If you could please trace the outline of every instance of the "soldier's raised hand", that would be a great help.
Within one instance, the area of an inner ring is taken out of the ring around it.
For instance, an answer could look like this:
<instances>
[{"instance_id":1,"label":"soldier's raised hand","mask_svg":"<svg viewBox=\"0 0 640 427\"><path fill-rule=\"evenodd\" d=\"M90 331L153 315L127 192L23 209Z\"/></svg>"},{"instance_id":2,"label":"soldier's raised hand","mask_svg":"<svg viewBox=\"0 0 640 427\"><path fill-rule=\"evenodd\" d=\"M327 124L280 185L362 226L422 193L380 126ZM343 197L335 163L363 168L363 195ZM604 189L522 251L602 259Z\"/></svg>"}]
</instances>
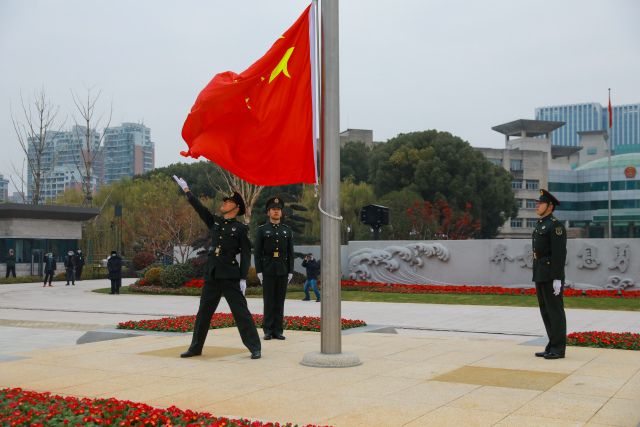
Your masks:
<instances>
[{"instance_id":1,"label":"soldier's raised hand","mask_svg":"<svg viewBox=\"0 0 640 427\"><path fill-rule=\"evenodd\" d=\"M173 175L174 180L176 181L185 192L188 190L188 186L186 182L181 178L179 178L175 175Z\"/></svg>"}]
</instances>

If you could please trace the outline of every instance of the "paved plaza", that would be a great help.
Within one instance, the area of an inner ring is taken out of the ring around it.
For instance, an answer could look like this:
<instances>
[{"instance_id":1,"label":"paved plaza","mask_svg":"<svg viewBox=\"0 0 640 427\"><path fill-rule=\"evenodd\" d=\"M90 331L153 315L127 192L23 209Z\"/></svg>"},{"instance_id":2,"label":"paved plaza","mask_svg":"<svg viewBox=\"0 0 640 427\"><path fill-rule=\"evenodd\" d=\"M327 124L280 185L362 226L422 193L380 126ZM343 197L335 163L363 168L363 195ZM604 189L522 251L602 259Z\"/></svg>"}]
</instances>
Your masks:
<instances>
[{"instance_id":1,"label":"paved plaza","mask_svg":"<svg viewBox=\"0 0 640 427\"><path fill-rule=\"evenodd\" d=\"M370 325L393 325L399 333L348 333L342 336L342 349L359 355L362 365L349 368L312 368L299 364L306 353L320 350L320 333L285 330L286 341L263 341L262 359L251 360L235 328L211 330L202 356L183 360L177 356L189 346L191 334L149 335L76 345L76 340L88 331L113 327L123 321L196 314L198 297L96 294L90 290L108 287L108 281L79 281L75 287L57 283L51 288L36 284L0 285L0 387L20 387L36 391L91 398L113 397L163 407L175 406L235 418L334 426L596 426L600 425L637 426L640 422L640 352L568 347L565 360L543 360L532 355L542 347L527 345L545 335L538 308L342 302L342 318L365 320ZM640 332L640 312L567 310L569 331ZM320 303L286 300L285 315L320 316ZM251 313L262 313L261 298L248 298ZM230 312L223 300L218 311Z\"/></svg>"}]
</instances>

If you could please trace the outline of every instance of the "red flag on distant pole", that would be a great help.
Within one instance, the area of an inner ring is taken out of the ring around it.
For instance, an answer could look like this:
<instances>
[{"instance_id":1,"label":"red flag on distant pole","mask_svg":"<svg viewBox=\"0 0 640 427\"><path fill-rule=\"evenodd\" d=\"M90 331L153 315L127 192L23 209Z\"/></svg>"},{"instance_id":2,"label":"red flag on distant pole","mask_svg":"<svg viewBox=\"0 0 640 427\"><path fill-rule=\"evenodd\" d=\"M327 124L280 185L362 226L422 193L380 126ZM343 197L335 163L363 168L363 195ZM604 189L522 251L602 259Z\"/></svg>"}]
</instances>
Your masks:
<instances>
[{"instance_id":1,"label":"red flag on distant pole","mask_svg":"<svg viewBox=\"0 0 640 427\"><path fill-rule=\"evenodd\" d=\"M199 95L183 126L182 136L190 149L181 155L196 158L203 156L247 182L259 185L281 185L295 183L317 183L314 100L315 96L315 59L315 22L314 11L310 5L294 24L277 40L266 54L241 74L230 71L217 74Z\"/></svg>"},{"instance_id":2,"label":"red flag on distant pole","mask_svg":"<svg viewBox=\"0 0 640 427\"><path fill-rule=\"evenodd\" d=\"M609 103L608 107L609 121L609 128L613 127L612 126L612 111L610 95L610 89L609 91Z\"/></svg>"}]
</instances>

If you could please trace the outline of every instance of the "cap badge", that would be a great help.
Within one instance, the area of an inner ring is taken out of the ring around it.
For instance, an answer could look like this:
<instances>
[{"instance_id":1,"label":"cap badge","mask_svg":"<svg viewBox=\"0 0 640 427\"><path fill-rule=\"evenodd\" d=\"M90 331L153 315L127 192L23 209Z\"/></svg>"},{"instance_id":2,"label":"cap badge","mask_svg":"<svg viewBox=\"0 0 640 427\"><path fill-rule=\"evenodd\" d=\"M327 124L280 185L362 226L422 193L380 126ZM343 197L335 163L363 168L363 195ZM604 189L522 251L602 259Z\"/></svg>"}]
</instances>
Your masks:
<instances>
[{"instance_id":1,"label":"cap badge","mask_svg":"<svg viewBox=\"0 0 640 427\"><path fill-rule=\"evenodd\" d=\"M274 202L276 203L279 203L279 201L277 197L275 200L274 198Z\"/></svg>"},{"instance_id":2,"label":"cap badge","mask_svg":"<svg viewBox=\"0 0 640 427\"><path fill-rule=\"evenodd\" d=\"M543 195L544 194L542 190L540 190L540 195Z\"/></svg>"},{"instance_id":3,"label":"cap badge","mask_svg":"<svg viewBox=\"0 0 640 427\"><path fill-rule=\"evenodd\" d=\"M230 197L234 197L235 194L232 192L230 195Z\"/></svg>"},{"instance_id":4,"label":"cap badge","mask_svg":"<svg viewBox=\"0 0 640 427\"><path fill-rule=\"evenodd\" d=\"M236 228L234 227L233 226L232 231L236 231Z\"/></svg>"}]
</instances>

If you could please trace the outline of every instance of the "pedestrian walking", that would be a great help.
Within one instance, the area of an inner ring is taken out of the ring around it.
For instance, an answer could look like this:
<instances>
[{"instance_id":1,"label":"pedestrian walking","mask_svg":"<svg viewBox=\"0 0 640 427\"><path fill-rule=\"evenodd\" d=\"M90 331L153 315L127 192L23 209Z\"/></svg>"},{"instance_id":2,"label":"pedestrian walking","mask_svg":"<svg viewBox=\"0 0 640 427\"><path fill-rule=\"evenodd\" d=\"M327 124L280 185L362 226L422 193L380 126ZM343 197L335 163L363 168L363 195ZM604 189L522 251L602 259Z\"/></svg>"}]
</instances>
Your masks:
<instances>
[{"instance_id":1,"label":"pedestrian walking","mask_svg":"<svg viewBox=\"0 0 640 427\"><path fill-rule=\"evenodd\" d=\"M69 250L64 260L64 265L66 273L66 282L67 280L66 286L69 286L69 281L73 285L75 285L75 277L76 259L74 255L73 251Z\"/></svg>"},{"instance_id":2,"label":"pedestrian walking","mask_svg":"<svg viewBox=\"0 0 640 427\"><path fill-rule=\"evenodd\" d=\"M291 228L281 223L282 215L282 210L285 204L281 197L272 197L267 201L266 206L269 221L257 229L254 251L254 262L257 275L263 286L264 317L263 324L264 339L269 341L273 337L280 340L284 340L283 329L284 305L286 294L287 286L292 277L294 269L293 244L293 233Z\"/></svg>"},{"instance_id":3,"label":"pedestrian walking","mask_svg":"<svg viewBox=\"0 0 640 427\"><path fill-rule=\"evenodd\" d=\"M566 249L567 239L565 226L553 216L553 212L560 203L553 195L543 188L537 201L536 213L541 217L532 235L533 261L533 280L535 284L541 314L549 341L543 352L536 352L535 356L547 359L557 359L565 357L566 341L566 318L563 300L563 291L565 276Z\"/></svg>"},{"instance_id":4,"label":"pedestrian walking","mask_svg":"<svg viewBox=\"0 0 640 427\"><path fill-rule=\"evenodd\" d=\"M81 281L82 281L82 278L81 278L84 265L85 265L85 260L84 255L80 249L78 249L75 254L76 260L76 265L75 274L76 280Z\"/></svg>"},{"instance_id":5,"label":"pedestrian walking","mask_svg":"<svg viewBox=\"0 0 640 427\"><path fill-rule=\"evenodd\" d=\"M11 272L14 279L16 276L15 270L16 258L13 249L9 249L9 254L6 261L6 278L8 278Z\"/></svg>"},{"instance_id":6,"label":"pedestrian walking","mask_svg":"<svg viewBox=\"0 0 640 427\"><path fill-rule=\"evenodd\" d=\"M304 289L305 297L301 300L306 301L310 301L309 287L311 286L316 296L316 302L321 302L321 297L317 287L317 283L319 270L319 264L310 252L304 259L302 263L302 267L306 268L306 280L304 285Z\"/></svg>"},{"instance_id":7,"label":"pedestrian walking","mask_svg":"<svg viewBox=\"0 0 640 427\"><path fill-rule=\"evenodd\" d=\"M47 286L47 278L49 282L49 286L52 286L52 280L55 275L57 268L57 264L55 259L52 253L48 253L45 259L44 272L45 274L43 287Z\"/></svg>"},{"instance_id":8,"label":"pedestrian walking","mask_svg":"<svg viewBox=\"0 0 640 427\"><path fill-rule=\"evenodd\" d=\"M118 256L117 251L113 250L110 257L107 262L108 277L111 282L111 290L110 294L113 295L114 294L119 295L119 290L121 286L121 280L122 276L121 271L123 263L122 258Z\"/></svg>"},{"instance_id":9,"label":"pedestrian walking","mask_svg":"<svg viewBox=\"0 0 640 427\"><path fill-rule=\"evenodd\" d=\"M261 344L253 318L250 312L244 295L246 288L246 280L250 265L251 247L247 226L235 218L245 214L245 204L241 194L234 192L224 199L220 210L222 215L215 215L208 210L189 189L186 182L174 175L174 178L186 194L189 202L210 231L212 240L207 257L204 274L204 281L191 344L188 350L180 355L184 358L201 356L213 314L215 313L222 296L224 296L231 310L243 343L250 351L252 359L259 359L261 355ZM239 253L240 262L235 258Z\"/></svg>"}]
</instances>

